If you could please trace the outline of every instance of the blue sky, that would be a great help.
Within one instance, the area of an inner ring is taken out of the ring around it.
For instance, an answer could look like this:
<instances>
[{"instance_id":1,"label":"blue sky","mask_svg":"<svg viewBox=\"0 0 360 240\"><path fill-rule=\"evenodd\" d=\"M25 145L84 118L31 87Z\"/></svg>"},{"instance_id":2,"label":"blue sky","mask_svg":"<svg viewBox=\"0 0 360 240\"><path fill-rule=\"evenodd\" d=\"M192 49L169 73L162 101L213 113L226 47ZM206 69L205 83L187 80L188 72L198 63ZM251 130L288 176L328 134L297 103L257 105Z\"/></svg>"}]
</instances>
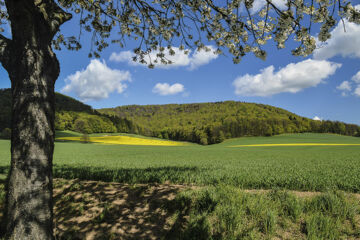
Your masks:
<instances>
[{"instance_id":1,"label":"blue sky","mask_svg":"<svg viewBox=\"0 0 360 240\"><path fill-rule=\"evenodd\" d=\"M131 51L136 45L130 41L124 49L113 45L106 49L98 60L88 58L88 51L90 46L86 41L87 36L83 36L83 49L77 52L65 50L56 52L61 66L61 72L56 84L56 91L61 92L83 101L95 108L115 107L123 105L142 104L154 104L208 102L232 100L267 104L282 108L306 117L344 121L350 123L360 124L360 26L347 22L347 33L343 32L341 24L333 30L332 38L327 45L316 50L314 54L305 58L291 56L291 50L295 45L288 41L286 49L278 50L272 42L265 47L268 53L266 61L261 60L250 54L242 59L239 64L233 64L231 56L217 56L211 53L197 53L193 51L187 56L178 51L175 63L169 67L165 68L158 66L154 69L149 69L145 66L129 62ZM1 67L0 74L0 88L11 87L6 71ZM69 34L78 32L78 28L74 27L74 22L70 21L63 26L62 31Z\"/></svg>"}]
</instances>

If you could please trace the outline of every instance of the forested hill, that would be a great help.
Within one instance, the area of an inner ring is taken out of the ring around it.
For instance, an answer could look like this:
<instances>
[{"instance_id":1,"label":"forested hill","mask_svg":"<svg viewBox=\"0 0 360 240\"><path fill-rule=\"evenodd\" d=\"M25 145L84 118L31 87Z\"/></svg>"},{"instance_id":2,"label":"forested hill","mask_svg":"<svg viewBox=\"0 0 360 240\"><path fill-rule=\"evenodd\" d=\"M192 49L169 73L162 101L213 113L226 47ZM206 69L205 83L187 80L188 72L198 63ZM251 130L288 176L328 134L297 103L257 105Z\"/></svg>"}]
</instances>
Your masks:
<instances>
[{"instance_id":1,"label":"forested hill","mask_svg":"<svg viewBox=\"0 0 360 240\"><path fill-rule=\"evenodd\" d=\"M70 130L85 133L119 132L124 132L133 133L138 132L137 126L127 119L116 117L112 117L105 115L103 115L92 108L92 107L63 94L56 93L55 105L56 107L55 126L56 130ZM3 130L11 128L11 89L0 89L0 135L8 135L4 137L9 137L9 130L5 131Z\"/></svg>"},{"instance_id":2,"label":"forested hill","mask_svg":"<svg viewBox=\"0 0 360 240\"><path fill-rule=\"evenodd\" d=\"M139 134L164 138L168 139L189 141L204 144L210 144L220 142L227 138L231 138L243 136L267 136L284 133L313 132L320 132L335 133L353 136L359 136L360 132L360 127L353 124L346 124L341 122L323 121L317 121L307 118L299 116L283 109L267 105L260 104L229 101L225 102L186 104L151 105L141 106L137 105L123 106L110 109L98 109L101 113L128 119L133 121L139 128Z\"/></svg>"},{"instance_id":3,"label":"forested hill","mask_svg":"<svg viewBox=\"0 0 360 240\"><path fill-rule=\"evenodd\" d=\"M95 110L90 106L64 95L56 93L56 111L55 126L56 130L70 130L85 133L93 133L114 132L131 133L168 139L194 142L206 145L221 142L225 139L243 136L269 136L284 133L314 132L325 133L335 133L353 136L360 136L360 127L356 125L330 121L317 121L299 116L283 109L267 105L231 101L211 103L181 104L153 105L142 106L136 105L116 107L117 108ZM8 135L11 124L11 89L0 89L0 135Z\"/></svg>"},{"instance_id":4,"label":"forested hill","mask_svg":"<svg viewBox=\"0 0 360 240\"><path fill-rule=\"evenodd\" d=\"M81 102L76 100L76 99L70 97L59 93L56 93L55 101L55 105L56 111L66 111L83 112L87 113L92 114L97 111L92 108L92 107Z\"/></svg>"}]
</instances>

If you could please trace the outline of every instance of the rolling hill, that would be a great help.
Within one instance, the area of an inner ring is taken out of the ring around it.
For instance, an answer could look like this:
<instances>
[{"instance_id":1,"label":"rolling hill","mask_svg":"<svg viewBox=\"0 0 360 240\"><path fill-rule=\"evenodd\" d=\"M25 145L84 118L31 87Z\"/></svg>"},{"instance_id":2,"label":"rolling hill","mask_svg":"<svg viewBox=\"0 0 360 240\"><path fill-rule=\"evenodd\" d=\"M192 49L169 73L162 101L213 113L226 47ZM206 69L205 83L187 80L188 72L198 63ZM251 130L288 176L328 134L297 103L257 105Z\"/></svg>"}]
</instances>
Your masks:
<instances>
[{"instance_id":1,"label":"rolling hill","mask_svg":"<svg viewBox=\"0 0 360 240\"><path fill-rule=\"evenodd\" d=\"M167 139L193 142L205 145L219 143L225 139L246 136L268 136L286 133L314 132L323 133L334 133L352 136L360 136L360 127L353 124L348 124L336 121L317 121L297 115L286 110L268 105L231 101L208 103L149 105L143 106L137 105L123 106L112 108L95 110L90 106L60 93L56 93L56 113L55 126L56 130L70 130L87 134L96 133L113 133L117 132L138 134L146 136ZM10 89L0 89L0 132L6 128L11 128L11 94Z\"/></svg>"},{"instance_id":2,"label":"rolling hill","mask_svg":"<svg viewBox=\"0 0 360 240\"><path fill-rule=\"evenodd\" d=\"M297 115L286 110L268 105L231 101L224 102L183 104L151 105L141 106L137 105L123 106L112 108L97 110L101 113L128 119L139 126L139 134L167 139L187 141L200 143L205 145L222 142L224 139L245 136L268 136L286 133L317 132L326 133L334 133L352 136L358 136L360 133L360 127L353 124L347 124L336 121L317 121Z\"/></svg>"},{"instance_id":3,"label":"rolling hill","mask_svg":"<svg viewBox=\"0 0 360 240\"><path fill-rule=\"evenodd\" d=\"M55 104L56 110L55 126L56 130L70 130L88 134L92 133L115 132L124 132L129 133L136 132L136 126L130 121L126 119L104 115L93 109L92 107L63 94L56 93L56 100ZM0 89L0 133L7 128L11 128L11 89Z\"/></svg>"}]
</instances>

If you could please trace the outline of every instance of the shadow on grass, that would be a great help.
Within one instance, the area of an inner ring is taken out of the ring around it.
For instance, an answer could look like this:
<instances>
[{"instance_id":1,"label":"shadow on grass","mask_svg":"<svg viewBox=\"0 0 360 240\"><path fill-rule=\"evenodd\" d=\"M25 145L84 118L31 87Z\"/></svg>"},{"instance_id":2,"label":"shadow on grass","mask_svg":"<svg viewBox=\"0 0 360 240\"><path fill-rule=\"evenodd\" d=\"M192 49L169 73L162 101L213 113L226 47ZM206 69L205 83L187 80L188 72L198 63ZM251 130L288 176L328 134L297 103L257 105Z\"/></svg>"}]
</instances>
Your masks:
<instances>
[{"instance_id":1,"label":"shadow on grass","mask_svg":"<svg viewBox=\"0 0 360 240\"><path fill-rule=\"evenodd\" d=\"M57 178L74 179L89 180L111 182L127 183L131 184L136 183L163 183L167 181L170 181L174 183L180 183L189 182L189 179L197 175L195 174L200 173L200 169L196 167L161 167L155 168L153 167L141 169L137 168L129 168L111 169L91 167L81 166L83 167L77 167L62 165L54 165L53 169L54 177Z\"/></svg>"},{"instance_id":2,"label":"shadow on grass","mask_svg":"<svg viewBox=\"0 0 360 240\"><path fill-rule=\"evenodd\" d=\"M181 188L168 185L131 185L115 183L110 184L101 182L73 180L55 180L56 191L54 193L55 207L54 211L55 221L55 232L57 239L164 239L171 227L169 220L172 214L164 209L164 206L169 204Z\"/></svg>"},{"instance_id":3,"label":"shadow on grass","mask_svg":"<svg viewBox=\"0 0 360 240\"><path fill-rule=\"evenodd\" d=\"M171 220L173 213L172 209L166 206L170 206L178 191L187 187L178 185L158 184L171 179L182 178L185 171L192 175L199 171L197 168L187 167L170 167L135 169L111 169L87 167L73 167L61 165L54 165L53 170L55 179L54 180L54 231L57 239L167 239L169 231L174 232ZM0 167L0 174L6 174L10 167ZM4 207L2 201L0 201L0 208ZM0 213L0 224L2 218Z\"/></svg>"},{"instance_id":4,"label":"shadow on grass","mask_svg":"<svg viewBox=\"0 0 360 240\"><path fill-rule=\"evenodd\" d=\"M85 166L77 167L65 165L61 165L53 164L53 177L56 178L73 179L88 180L110 182L115 182L132 184L137 183L163 183L169 181L176 183L182 183L189 182L188 180L200 173L201 169L197 167L162 167L154 168L156 167L142 168L127 168L111 169L99 167L89 167ZM9 166L0 166L0 183L4 183L9 170Z\"/></svg>"}]
</instances>

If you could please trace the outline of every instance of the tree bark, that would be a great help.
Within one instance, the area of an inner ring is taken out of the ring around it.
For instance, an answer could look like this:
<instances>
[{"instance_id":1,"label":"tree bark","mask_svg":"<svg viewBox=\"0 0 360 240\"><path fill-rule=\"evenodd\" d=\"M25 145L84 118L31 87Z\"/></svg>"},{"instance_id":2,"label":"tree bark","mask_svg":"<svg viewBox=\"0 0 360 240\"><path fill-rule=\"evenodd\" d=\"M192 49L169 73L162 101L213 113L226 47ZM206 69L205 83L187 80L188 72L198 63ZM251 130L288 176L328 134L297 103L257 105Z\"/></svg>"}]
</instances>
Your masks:
<instances>
[{"instance_id":1,"label":"tree bark","mask_svg":"<svg viewBox=\"0 0 360 240\"><path fill-rule=\"evenodd\" d=\"M12 81L12 128L11 151L11 167L9 175L7 197L6 232L10 239L52 239L53 231L52 220L52 160L54 145L54 117L55 113L54 98L54 86L58 71L58 65L55 61L54 55L49 51L45 52L41 50L26 47L17 52L20 54L13 57L20 64L12 67L18 71L13 71L10 77Z\"/></svg>"},{"instance_id":2,"label":"tree bark","mask_svg":"<svg viewBox=\"0 0 360 240\"><path fill-rule=\"evenodd\" d=\"M11 148L11 166L8 179L5 215L6 225L6 239L53 239L52 165L55 131L54 132L55 100L54 86L60 70L58 61L51 48L51 40L61 24L71 18L57 6L53 0L7 0L6 5L11 23L12 39L6 46L7 54L12 57L0 58L3 65L8 72L11 81L12 97L12 125Z\"/></svg>"}]
</instances>

